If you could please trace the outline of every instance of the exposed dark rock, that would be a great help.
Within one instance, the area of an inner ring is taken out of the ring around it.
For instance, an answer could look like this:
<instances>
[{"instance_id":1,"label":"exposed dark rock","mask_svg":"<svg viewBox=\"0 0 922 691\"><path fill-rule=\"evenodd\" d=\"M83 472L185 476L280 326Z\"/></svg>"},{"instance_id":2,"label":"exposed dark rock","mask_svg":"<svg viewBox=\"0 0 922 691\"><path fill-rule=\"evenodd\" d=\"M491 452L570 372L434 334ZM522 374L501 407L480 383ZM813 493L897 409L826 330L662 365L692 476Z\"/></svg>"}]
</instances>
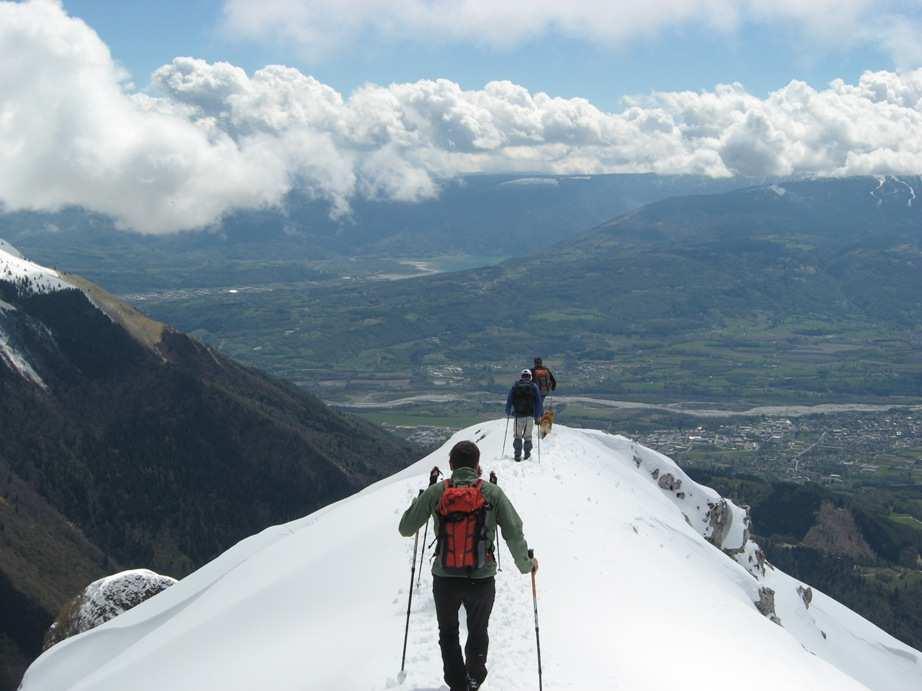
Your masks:
<instances>
[{"instance_id":1,"label":"exposed dark rock","mask_svg":"<svg viewBox=\"0 0 922 691\"><path fill-rule=\"evenodd\" d=\"M844 555L856 559L871 560L875 558L875 554L864 538L851 511L846 508L838 508L829 501L825 501L821 504L817 517L817 522L807 533L803 540L803 544L830 554Z\"/></svg>"},{"instance_id":2,"label":"exposed dark rock","mask_svg":"<svg viewBox=\"0 0 922 691\"><path fill-rule=\"evenodd\" d=\"M813 592L811 587L798 586L796 590L800 596L803 601L806 608L809 609L811 603L813 598Z\"/></svg>"},{"instance_id":3,"label":"exposed dark rock","mask_svg":"<svg viewBox=\"0 0 922 691\"><path fill-rule=\"evenodd\" d=\"M761 572L764 576L766 570L767 560L765 553L760 546L755 552L755 556L757 564L757 567Z\"/></svg>"},{"instance_id":4,"label":"exposed dark rock","mask_svg":"<svg viewBox=\"0 0 922 691\"><path fill-rule=\"evenodd\" d=\"M710 529L708 540L717 547L723 549L723 544L726 537L732 524L732 511L728 502L724 499L720 499L717 503L708 502L708 507L707 518Z\"/></svg>"},{"instance_id":5,"label":"exposed dark rock","mask_svg":"<svg viewBox=\"0 0 922 691\"><path fill-rule=\"evenodd\" d=\"M56 619L47 632L43 646L43 651L72 636L82 633L102 624L158 594L176 583L175 579L146 570L133 570L116 574L93 582L81 593L64 606Z\"/></svg>"},{"instance_id":6,"label":"exposed dark rock","mask_svg":"<svg viewBox=\"0 0 922 691\"><path fill-rule=\"evenodd\" d=\"M775 593L773 589L766 587L761 587L758 592L759 596L759 600L755 602L756 607L761 614L780 626L781 622L777 616L775 610Z\"/></svg>"},{"instance_id":7,"label":"exposed dark rock","mask_svg":"<svg viewBox=\"0 0 922 691\"><path fill-rule=\"evenodd\" d=\"M668 491L676 491L680 489L682 485L682 480L675 478L671 473L667 473L659 477L658 482L658 486L662 489Z\"/></svg>"}]
</instances>

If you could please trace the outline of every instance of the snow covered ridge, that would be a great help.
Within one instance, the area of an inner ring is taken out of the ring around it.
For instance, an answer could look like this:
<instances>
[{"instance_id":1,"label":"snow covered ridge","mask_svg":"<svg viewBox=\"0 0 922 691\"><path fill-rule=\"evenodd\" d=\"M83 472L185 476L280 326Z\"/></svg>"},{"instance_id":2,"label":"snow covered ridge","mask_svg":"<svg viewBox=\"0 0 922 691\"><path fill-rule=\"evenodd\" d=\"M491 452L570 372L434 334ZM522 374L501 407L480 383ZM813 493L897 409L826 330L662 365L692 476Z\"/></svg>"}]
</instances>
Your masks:
<instances>
[{"instance_id":1,"label":"snow covered ridge","mask_svg":"<svg viewBox=\"0 0 922 691\"><path fill-rule=\"evenodd\" d=\"M74 286L62 279L58 272L34 263L23 258L21 254L5 241L0 240L0 282L5 281L14 284L19 291L29 294L44 293L73 288Z\"/></svg>"},{"instance_id":2,"label":"snow covered ridge","mask_svg":"<svg viewBox=\"0 0 922 691\"><path fill-rule=\"evenodd\" d=\"M538 580L544 684L546 689L644 691L716 689L843 691L918 691L922 686L922 656L835 601L764 563L748 535L746 511L690 480L672 460L619 436L558 426L542 444L541 458L518 464L500 456L505 422L499 419L457 433L444 447L398 474L298 521L271 528L242 542L174 586L106 624L51 648L31 666L24 679L23 691L79 689L83 691L159 691L163 689L292 690L439 689L442 675L428 569L412 606L405 682L397 683L413 542L397 535L398 517L425 483L432 464L446 467L448 448L462 438L478 441L484 474L492 470L524 519L526 535L542 562ZM488 690L517 691L537 688L530 580L518 574L504 545L492 622Z\"/></svg>"},{"instance_id":3,"label":"snow covered ridge","mask_svg":"<svg viewBox=\"0 0 922 691\"><path fill-rule=\"evenodd\" d=\"M0 252L4 252L18 258L23 259L23 255L14 247L6 241L0 238Z\"/></svg>"},{"instance_id":4,"label":"snow covered ridge","mask_svg":"<svg viewBox=\"0 0 922 691\"><path fill-rule=\"evenodd\" d=\"M53 292L75 287L62 279L57 272L24 259L21 253L4 240L0 239L0 283L5 282L11 283L19 294L24 295ZM0 362L17 372L24 378L43 388L47 388L44 382L24 353L20 351L13 339L4 327L3 318L5 314L16 312L16 307L0 298Z\"/></svg>"},{"instance_id":5,"label":"snow covered ridge","mask_svg":"<svg viewBox=\"0 0 922 691\"><path fill-rule=\"evenodd\" d=\"M145 569L139 569L121 572L95 581L88 585L83 592L66 605L48 631L44 645L46 649L72 636L92 629L129 610L175 584L177 580Z\"/></svg>"}]
</instances>

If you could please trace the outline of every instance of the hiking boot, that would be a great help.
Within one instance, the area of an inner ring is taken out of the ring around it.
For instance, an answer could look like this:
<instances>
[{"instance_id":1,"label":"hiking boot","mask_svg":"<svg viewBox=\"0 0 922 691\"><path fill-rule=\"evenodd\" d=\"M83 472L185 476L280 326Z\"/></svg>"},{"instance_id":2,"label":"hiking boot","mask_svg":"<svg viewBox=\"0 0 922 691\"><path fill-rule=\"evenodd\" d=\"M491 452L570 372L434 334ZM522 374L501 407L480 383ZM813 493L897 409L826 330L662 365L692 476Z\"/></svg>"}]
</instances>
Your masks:
<instances>
[{"instance_id":1,"label":"hiking boot","mask_svg":"<svg viewBox=\"0 0 922 691\"><path fill-rule=\"evenodd\" d=\"M521 456L518 454L517 453L514 457L514 461L519 462L521 462ZM528 458L527 455L526 458Z\"/></svg>"},{"instance_id":2,"label":"hiking boot","mask_svg":"<svg viewBox=\"0 0 922 691\"><path fill-rule=\"evenodd\" d=\"M528 460L530 457L530 451L527 451L524 456L524 460Z\"/></svg>"},{"instance_id":3,"label":"hiking boot","mask_svg":"<svg viewBox=\"0 0 922 691\"><path fill-rule=\"evenodd\" d=\"M470 691L477 691L480 686L479 682L475 681L472 677L468 676L468 687Z\"/></svg>"}]
</instances>

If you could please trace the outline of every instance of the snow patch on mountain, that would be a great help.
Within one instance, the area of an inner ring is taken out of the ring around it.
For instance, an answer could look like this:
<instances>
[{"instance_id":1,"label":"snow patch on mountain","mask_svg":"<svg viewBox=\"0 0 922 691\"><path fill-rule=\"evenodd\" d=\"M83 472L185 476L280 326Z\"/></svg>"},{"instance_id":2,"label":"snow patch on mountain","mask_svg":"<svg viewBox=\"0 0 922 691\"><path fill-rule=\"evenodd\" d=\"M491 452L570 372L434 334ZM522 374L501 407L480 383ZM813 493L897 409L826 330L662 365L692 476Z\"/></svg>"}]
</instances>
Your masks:
<instances>
[{"instance_id":1,"label":"snow patch on mountain","mask_svg":"<svg viewBox=\"0 0 922 691\"><path fill-rule=\"evenodd\" d=\"M909 208L913 207L917 196L915 188L906 179L896 176L888 176L880 175L875 177L877 184L869 193L874 200L878 208L886 204L905 206ZM922 176L914 179L922 183ZM914 180L911 176L908 180Z\"/></svg>"},{"instance_id":2,"label":"snow patch on mountain","mask_svg":"<svg viewBox=\"0 0 922 691\"><path fill-rule=\"evenodd\" d=\"M524 519L526 535L541 561L538 583L544 684L549 689L644 691L746 688L751 690L806 689L813 691L911 691L922 687L921 655L830 598L769 566L749 536L748 512L693 481L670 459L620 436L556 426L529 462L516 463L502 453L505 423L499 419L461 431L437 451L394 476L300 520L268 529L242 542L173 587L98 628L57 645L36 661L24 677L23 690L141 691L217 688L227 691L261 688L345 690L399 688L414 691L440 688L441 664L428 569L414 598L409 633L406 680L397 683L414 541L399 538L396 523L436 463L446 469L449 447L463 438L478 442L484 474L495 469L502 486ZM490 673L485 688L518 691L537 687L530 579L517 573L507 550L501 544L496 604L491 623Z\"/></svg>"},{"instance_id":3,"label":"snow patch on mountain","mask_svg":"<svg viewBox=\"0 0 922 691\"><path fill-rule=\"evenodd\" d=\"M549 177L525 177L523 178L518 178L502 182L499 186L547 186L558 187L560 183L557 178Z\"/></svg>"},{"instance_id":4,"label":"snow patch on mountain","mask_svg":"<svg viewBox=\"0 0 922 691\"><path fill-rule=\"evenodd\" d=\"M6 281L15 285L18 290L30 294L51 292L73 288L73 286L62 278L58 272L24 259L19 252L6 243L0 246L0 282Z\"/></svg>"},{"instance_id":5,"label":"snow patch on mountain","mask_svg":"<svg viewBox=\"0 0 922 691\"><path fill-rule=\"evenodd\" d=\"M916 198L916 193L914 188L910 184L898 177L894 177L893 179L895 183L899 184L904 186L908 191L909 196L906 203L907 207L912 207L914 202Z\"/></svg>"},{"instance_id":6,"label":"snow patch on mountain","mask_svg":"<svg viewBox=\"0 0 922 691\"><path fill-rule=\"evenodd\" d=\"M24 259L14 247L0 239L0 283L5 282L12 284L20 295L54 292L75 287L62 279L57 272ZM0 299L0 361L26 379L43 388L48 388L25 353L16 345L15 340L4 327L3 318L17 311L15 305Z\"/></svg>"},{"instance_id":7,"label":"snow patch on mountain","mask_svg":"<svg viewBox=\"0 0 922 691\"><path fill-rule=\"evenodd\" d=\"M0 323L0 360L13 370L18 373L24 378L30 381L44 389L48 387L26 357L11 344L9 335L5 331ZM6 303L0 302L0 315L5 311L10 311L16 309Z\"/></svg>"},{"instance_id":8,"label":"snow patch on mountain","mask_svg":"<svg viewBox=\"0 0 922 691\"><path fill-rule=\"evenodd\" d=\"M20 259L24 258L22 254L12 245L6 241L0 238L0 252L4 252L13 256Z\"/></svg>"}]
</instances>

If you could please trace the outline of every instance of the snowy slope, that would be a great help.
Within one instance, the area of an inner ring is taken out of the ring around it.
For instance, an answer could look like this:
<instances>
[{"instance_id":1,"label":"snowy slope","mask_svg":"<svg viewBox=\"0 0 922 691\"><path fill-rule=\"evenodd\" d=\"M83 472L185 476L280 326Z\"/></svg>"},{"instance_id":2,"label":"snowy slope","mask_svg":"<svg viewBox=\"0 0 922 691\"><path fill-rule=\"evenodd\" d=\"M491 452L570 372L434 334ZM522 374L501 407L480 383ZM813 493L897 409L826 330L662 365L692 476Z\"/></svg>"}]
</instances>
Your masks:
<instances>
[{"instance_id":1,"label":"snowy slope","mask_svg":"<svg viewBox=\"0 0 922 691\"><path fill-rule=\"evenodd\" d=\"M45 293L74 287L61 278L57 272L24 259L20 253L7 242L0 240L0 282L8 282L14 285L20 293ZM0 362L15 371L24 378L44 388L44 383L30 361L28 356L18 348L12 336L4 326L4 315L16 311L16 307L0 298Z\"/></svg>"},{"instance_id":2,"label":"snowy slope","mask_svg":"<svg viewBox=\"0 0 922 691\"><path fill-rule=\"evenodd\" d=\"M17 258L23 258L23 255L14 247L9 243L1 238L0 239L0 252L4 252L13 256Z\"/></svg>"},{"instance_id":3,"label":"snowy slope","mask_svg":"<svg viewBox=\"0 0 922 691\"><path fill-rule=\"evenodd\" d=\"M24 259L21 254L5 241L0 240L0 281L5 281L13 283L21 290L40 293L55 291L74 287L63 280L57 272Z\"/></svg>"},{"instance_id":4,"label":"snowy slope","mask_svg":"<svg viewBox=\"0 0 922 691\"><path fill-rule=\"evenodd\" d=\"M748 542L744 512L690 481L669 459L620 437L559 427L543 444L541 464L500 459L504 422L494 421L458 433L445 447L397 475L299 521L269 529L241 543L168 590L101 627L55 646L32 665L24 680L24 691L202 690L357 690L397 688L419 691L440 689L441 672L428 571L413 603L406 681L397 683L413 541L398 537L397 521L435 463L446 467L448 446L463 438L480 440L484 473L493 470L524 518L527 537L542 561L538 576L545 689L646 691L744 688L769 689L910 691L922 688L922 664L918 653L816 591L808 609L797 592L798 582L766 566L762 576L757 548ZM511 691L537 688L530 580L516 573L504 548L491 627L490 675L484 688ZM755 608L762 588L773 588L779 627ZM703 532L737 555L733 559L705 539Z\"/></svg>"}]
</instances>

